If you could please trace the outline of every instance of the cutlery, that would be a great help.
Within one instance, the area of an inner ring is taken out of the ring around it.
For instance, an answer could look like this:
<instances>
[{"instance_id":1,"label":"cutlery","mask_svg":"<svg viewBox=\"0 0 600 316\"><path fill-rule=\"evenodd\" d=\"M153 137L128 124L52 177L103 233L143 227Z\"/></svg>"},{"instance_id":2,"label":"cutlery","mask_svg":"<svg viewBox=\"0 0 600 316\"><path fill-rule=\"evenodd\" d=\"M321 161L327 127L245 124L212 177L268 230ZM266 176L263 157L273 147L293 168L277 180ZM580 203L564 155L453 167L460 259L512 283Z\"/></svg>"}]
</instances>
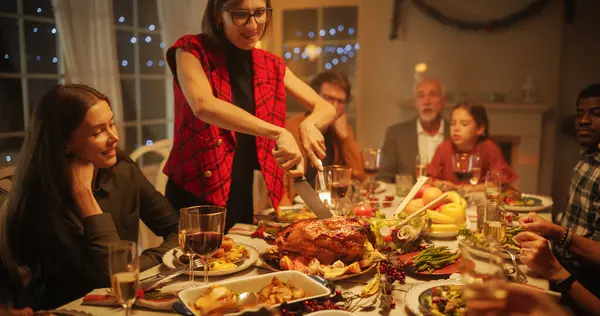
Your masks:
<instances>
[{"instance_id":1,"label":"cutlery","mask_svg":"<svg viewBox=\"0 0 600 316\"><path fill-rule=\"evenodd\" d=\"M307 181L305 177L297 177L299 178L294 178L294 182L293 186L295 190L312 212L316 214L319 219L324 219L332 217L332 213L319 197L319 196Z\"/></svg>"},{"instance_id":2,"label":"cutlery","mask_svg":"<svg viewBox=\"0 0 600 316\"><path fill-rule=\"evenodd\" d=\"M423 176L418 178L416 183L411 189L407 195L400 204L395 211L395 215L401 213L408 204L414 197L425 183L427 182L428 178Z\"/></svg>"},{"instance_id":3,"label":"cutlery","mask_svg":"<svg viewBox=\"0 0 600 316\"><path fill-rule=\"evenodd\" d=\"M429 209L431 209L437 204L446 198L448 194L444 193L426 205L424 206L420 209L412 214L408 216L403 220L399 223L395 225L400 226L404 225L414 218L420 216L424 213Z\"/></svg>"},{"instance_id":4,"label":"cutlery","mask_svg":"<svg viewBox=\"0 0 600 316\"><path fill-rule=\"evenodd\" d=\"M510 248L506 248L505 251L511 258L516 274L516 282L519 283L526 283L528 282L527 278L524 273L520 270L516 261L516 256L515 252L516 250Z\"/></svg>"},{"instance_id":5,"label":"cutlery","mask_svg":"<svg viewBox=\"0 0 600 316\"><path fill-rule=\"evenodd\" d=\"M173 279L173 278L182 274L189 270L189 266L186 265L181 267L170 270L163 273L159 273L151 277L144 279L140 285L140 288L145 291L150 290L167 281ZM193 265L195 269L203 267L202 260L200 259L195 259Z\"/></svg>"}]
</instances>

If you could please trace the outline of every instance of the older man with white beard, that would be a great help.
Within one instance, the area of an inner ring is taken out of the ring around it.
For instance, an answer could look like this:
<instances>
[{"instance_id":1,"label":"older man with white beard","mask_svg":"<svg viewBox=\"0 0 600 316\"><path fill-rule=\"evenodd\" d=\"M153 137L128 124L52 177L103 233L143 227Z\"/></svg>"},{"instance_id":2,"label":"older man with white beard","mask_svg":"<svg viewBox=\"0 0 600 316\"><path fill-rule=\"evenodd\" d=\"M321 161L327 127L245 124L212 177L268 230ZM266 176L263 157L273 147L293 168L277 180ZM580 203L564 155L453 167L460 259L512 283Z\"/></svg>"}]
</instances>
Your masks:
<instances>
[{"instance_id":1,"label":"older man with white beard","mask_svg":"<svg viewBox=\"0 0 600 316\"><path fill-rule=\"evenodd\" d=\"M393 183L396 174L408 173L414 174L418 156L421 164L428 164L433 156L438 145L449 138L449 125L441 116L446 100L441 82L433 80L423 80L415 86L415 105L418 115L415 119L396 124L388 128L384 142L382 159L377 178L382 181Z\"/></svg>"}]
</instances>

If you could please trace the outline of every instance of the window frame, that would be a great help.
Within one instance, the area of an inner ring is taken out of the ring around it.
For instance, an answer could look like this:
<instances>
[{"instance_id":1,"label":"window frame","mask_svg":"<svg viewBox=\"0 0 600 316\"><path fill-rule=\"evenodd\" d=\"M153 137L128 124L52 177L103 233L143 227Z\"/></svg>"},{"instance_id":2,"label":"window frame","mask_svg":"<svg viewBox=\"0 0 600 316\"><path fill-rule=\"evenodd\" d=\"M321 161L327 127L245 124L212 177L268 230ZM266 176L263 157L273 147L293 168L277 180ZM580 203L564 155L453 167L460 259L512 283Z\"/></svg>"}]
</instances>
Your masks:
<instances>
[{"instance_id":1,"label":"window frame","mask_svg":"<svg viewBox=\"0 0 600 316\"><path fill-rule=\"evenodd\" d=\"M174 119L173 108L173 97L171 81L172 77L164 55L164 48L162 59L165 63L163 74L145 74L141 73L140 60L140 35L144 36L146 35L157 36L162 44L162 38L160 22L157 17L154 31L138 25L139 19L139 5L138 0L132 0L132 25L121 24L116 20L114 21L115 31L121 31L132 32L136 40L134 47L134 60L132 61L134 69L133 73L122 73L119 69L119 85L122 80L134 80L134 92L136 119L132 121L127 121L123 120L122 127L125 134L121 142L121 147L127 150L125 138L131 135L126 134L127 127L136 127L136 133L136 149L147 144L147 140L143 140L143 127L162 125L166 128L166 138L173 139L173 123ZM165 117L156 119L142 119L142 97L141 84L142 80L163 80L165 87ZM118 55L117 65L121 63ZM125 108L124 99L123 101L123 109ZM155 141L161 140L157 138ZM143 160L139 162L143 164Z\"/></svg>"},{"instance_id":2,"label":"window frame","mask_svg":"<svg viewBox=\"0 0 600 316\"><path fill-rule=\"evenodd\" d=\"M360 44L362 34L360 27L362 18L361 7L363 4L363 0L307 0L301 1L285 0L273 1L273 10L274 22L272 35L265 45L266 49L283 58L283 45L284 11L289 10L296 10L317 9L317 30L322 28L323 18L323 12L325 8L356 6L358 11L357 22L357 31L356 42ZM357 131L360 127L360 117L356 114L359 112L361 91L361 79L362 65L360 56L363 54L357 54L356 59L356 66L355 81L352 87L352 93L354 105L353 111L347 113L348 119L355 120ZM321 37L317 36L316 44L322 47L325 45L332 45L347 44L348 40L325 40ZM284 43L296 46L303 46L310 43L315 44L315 40L291 40ZM324 71L324 59L319 57L318 66L318 71ZM302 114L299 112L288 112L288 116ZM308 82L308 78L299 77L302 81Z\"/></svg>"},{"instance_id":3,"label":"window frame","mask_svg":"<svg viewBox=\"0 0 600 316\"><path fill-rule=\"evenodd\" d=\"M26 130L30 121L31 111L29 93L29 79L56 79L58 84L64 84L65 76L65 70L63 60L63 54L58 37L60 33L56 33L56 42L57 72L55 73L43 73L29 72L27 62L26 32L25 25L26 21L42 23L52 23L56 29L55 17L47 17L24 14L24 0L16 0L17 6L17 12L0 12L0 18L16 19L18 24L19 52L19 64L20 68L19 72L12 73L0 72L0 79L20 79L21 83L22 104L23 116L23 130L19 131L5 132L0 132L0 141L12 138L21 138L24 140ZM14 161L5 160L7 157L0 157L0 166L6 163L14 165Z\"/></svg>"}]
</instances>

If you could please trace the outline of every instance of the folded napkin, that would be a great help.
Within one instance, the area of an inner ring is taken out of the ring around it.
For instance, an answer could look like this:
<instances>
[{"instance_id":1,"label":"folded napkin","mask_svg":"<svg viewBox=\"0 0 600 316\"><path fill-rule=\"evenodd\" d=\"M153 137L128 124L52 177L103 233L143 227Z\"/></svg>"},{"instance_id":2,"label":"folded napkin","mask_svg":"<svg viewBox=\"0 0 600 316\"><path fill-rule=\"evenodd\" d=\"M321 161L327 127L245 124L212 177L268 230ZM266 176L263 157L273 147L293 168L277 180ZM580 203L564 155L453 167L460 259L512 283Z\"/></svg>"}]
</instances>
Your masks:
<instances>
[{"instance_id":1,"label":"folded napkin","mask_svg":"<svg viewBox=\"0 0 600 316\"><path fill-rule=\"evenodd\" d=\"M179 301L177 293L163 293L158 290L154 290L146 292L140 289L138 293L134 306L157 310L171 310L173 304ZM111 306L120 306L116 299L116 297L112 294L110 289L97 289L84 296L82 305Z\"/></svg>"}]
</instances>

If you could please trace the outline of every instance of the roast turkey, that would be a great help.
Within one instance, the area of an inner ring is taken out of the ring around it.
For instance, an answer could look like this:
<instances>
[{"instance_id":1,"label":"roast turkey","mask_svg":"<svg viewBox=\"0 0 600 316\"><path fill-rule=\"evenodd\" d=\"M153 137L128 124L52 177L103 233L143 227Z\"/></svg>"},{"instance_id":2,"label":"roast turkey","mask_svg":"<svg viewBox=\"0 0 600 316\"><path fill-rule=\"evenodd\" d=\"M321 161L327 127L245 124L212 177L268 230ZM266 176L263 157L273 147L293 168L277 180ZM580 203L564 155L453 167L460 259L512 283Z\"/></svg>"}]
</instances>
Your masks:
<instances>
[{"instance_id":1,"label":"roast turkey","mask_svg":"<svg viewBox=\"0 0 600 316\"><path fill-rule=\"evenodd\" d=\"M335 217L327 219L307 219L301 220L292 224L278 232L275 243L279 250L283 252L288 252L297 253L309 260L313 258L317 258L321 264L329 265L339 260L347 264L363 259L365 248L365 242L369 241L374 245L374 236L367 222L355 217Z\"/></svg>"}]
</instances>

